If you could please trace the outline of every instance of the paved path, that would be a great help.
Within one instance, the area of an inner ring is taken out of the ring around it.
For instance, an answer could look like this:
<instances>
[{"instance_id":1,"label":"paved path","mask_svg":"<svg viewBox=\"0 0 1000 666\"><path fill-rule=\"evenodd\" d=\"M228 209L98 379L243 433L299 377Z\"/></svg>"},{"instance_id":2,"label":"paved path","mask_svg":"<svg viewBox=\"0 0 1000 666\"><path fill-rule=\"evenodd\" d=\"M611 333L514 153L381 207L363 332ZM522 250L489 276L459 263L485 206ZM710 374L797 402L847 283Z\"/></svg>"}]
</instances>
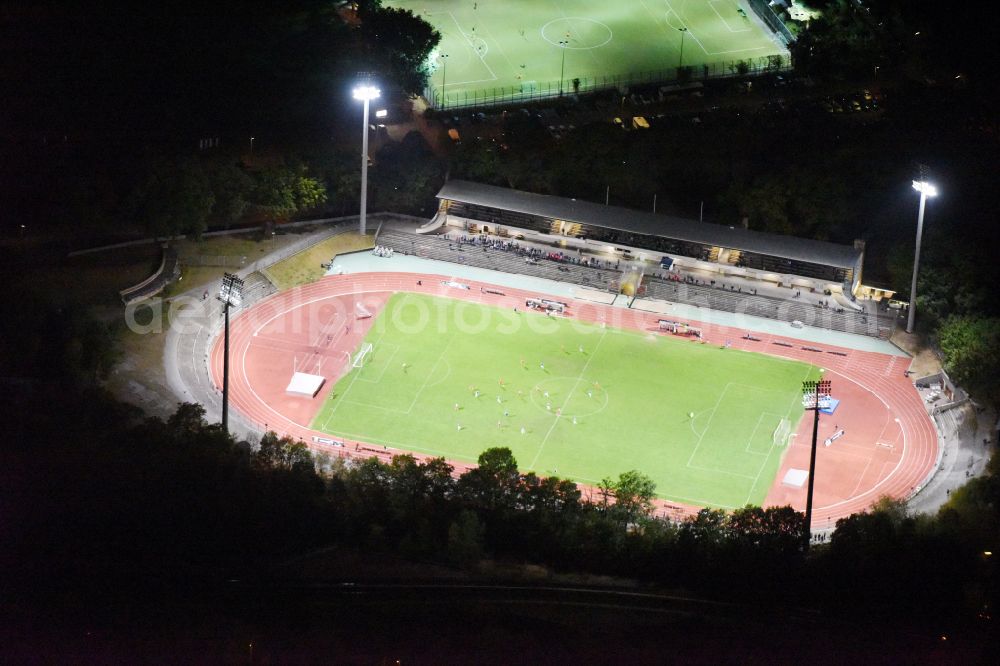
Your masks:
<instances>
[{"instance_id":1,"label":"paved path","mask_svg":"<svg viewBox=\"0 0 1000 666\"><path fill-rule=\"evenodd\" d=\"M948 500L951 492L964 484L971 478L983 474L995 444L993 440L995 417L991 410L978 411L970 402L960 406L932 416L938 431L941 454L934 475L908 503L912 512L929 514L936 513Z\"/></svg>"},{"instance_id":2,"label":"paved path","mask_svg":"<svg viewBox=\"0 0 1000 666\"><path fill-rule=\"evenodd\" d=\"M210 344L221 330L224 321L221 302L214 298L202 300L203 288L197 287L171 299L179 310L178 316L171 321L166 336L164 367L168 386L179 401L199 403L205 407L207 420L211 422L221 421L222 403L221 391L216 389L208 373L208 357ZM308 234L282 250L279 256L287 257L335 234L352 229L355 222L347 221L334 228L327 228ZM261 430L247 422L236 410L230 409L230 430L238 439L254 439L259 437ZM238 276L245 279L248 275L275 262L275 252L237 271ZM245 306L250 306L258 295L249 295ZM237 313L231 312L231 319Z\"/></svg>"}]
</instances>

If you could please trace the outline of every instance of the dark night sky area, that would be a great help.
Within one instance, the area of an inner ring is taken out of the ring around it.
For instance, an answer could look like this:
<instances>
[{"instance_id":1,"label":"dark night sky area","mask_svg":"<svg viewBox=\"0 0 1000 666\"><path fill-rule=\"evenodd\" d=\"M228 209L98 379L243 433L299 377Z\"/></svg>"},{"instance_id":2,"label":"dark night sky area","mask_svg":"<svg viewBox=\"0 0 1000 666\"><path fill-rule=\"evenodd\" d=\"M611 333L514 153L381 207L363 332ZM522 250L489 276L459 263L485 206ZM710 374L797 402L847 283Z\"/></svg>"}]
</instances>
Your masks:
<instances>
[{"instance_id":1,"label":"dark night sky area","mask_svg":"<svg viewBox=\"0 0 1000 666\"><path fill-rule=\"evenodd\" d=\"M331 89L348 37L327 3L294 0L290 2L55 3L26 4L8 9L2 24L3 74L8 89L20 92L9 100L6 113L13 133L126 133L134 131L165 135L177 131L237 130L260 125L315 121L331 111Z\"/></svg>"}]
</instances>

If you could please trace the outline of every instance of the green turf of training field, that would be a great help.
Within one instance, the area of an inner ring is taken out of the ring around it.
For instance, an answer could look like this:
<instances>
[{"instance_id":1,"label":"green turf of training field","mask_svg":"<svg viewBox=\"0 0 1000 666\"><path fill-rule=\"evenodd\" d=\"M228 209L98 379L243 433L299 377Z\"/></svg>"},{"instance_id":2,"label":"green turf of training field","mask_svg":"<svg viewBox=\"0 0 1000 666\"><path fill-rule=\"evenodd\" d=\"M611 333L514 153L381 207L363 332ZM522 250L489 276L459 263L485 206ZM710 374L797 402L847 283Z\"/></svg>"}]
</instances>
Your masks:
<instances>
[{"instance_id":1,"label":"green turf of training field","mask_svg":"<svg viewBox=\"0 0 1000 666\"><path fill-rule=\"evenodd\" d=\"M389 0L386 4L410 10L427 20L443 37L431 60L431 86L440 100L441 85L445 87L449 104L458 104L497 90L545 90L548 85L558 92L565 43L564 90L571 91L573 78L584 80L583 89L589 88L585 80L653 72L673 72L681 61L681 38L683 33L683 65L694 67L695 78L701 77L703 64L719 64L713 71L720 74L736 61L764 59L772 55L788 55L747 4L734 0L515 0Z\"/></svg>"},{"instance_id":2,"label":"green turf of training field","mask_svg":"<svg viewBox=\"0 0 1000 666\"><path fill-rule=\"evenodd\" d=\"M783 417L790 420L793 432L801 414L801 381L820 376L815 366L657 334L598 327L573 320L423 295L395 294L377 318L366 339L375 349L363 366L348 373L337 384L311 426L334 435L471 462L487 447L509 446L523 469L591 484L636 468L655 480L659 496L683 502L729 507L762 502L779 466L785 447L772 445L774 431Z\"/></svg>"}]
</instances>

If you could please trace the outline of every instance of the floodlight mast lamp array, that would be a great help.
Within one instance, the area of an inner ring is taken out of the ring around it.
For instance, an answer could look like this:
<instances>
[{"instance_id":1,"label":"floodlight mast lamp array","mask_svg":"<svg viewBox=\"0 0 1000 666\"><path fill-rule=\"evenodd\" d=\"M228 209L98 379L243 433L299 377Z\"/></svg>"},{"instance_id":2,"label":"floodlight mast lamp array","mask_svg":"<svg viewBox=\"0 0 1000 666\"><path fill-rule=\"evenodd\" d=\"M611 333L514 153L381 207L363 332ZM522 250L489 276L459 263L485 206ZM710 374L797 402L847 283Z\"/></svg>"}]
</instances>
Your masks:
<instances>
[{"instance_id":1,"label":"floodlight mast lamp array","mask_svg":"<svg viewBox=\"0 0 1000 666\"><path fill-rule=\"evenodd\" d=\"M811 400L811 407L806 407L807 411L811 409L814 413L813 431L810 458L805 519L804 540L804 550L808 551L811 539L811 529L814 483L819 413L822 408L821 401L821 396L829 396L831 385L830 380L820 380L818 381L804 381L802 387L803 395L806 400Z\"/></svg>"},{"instance_id":2,"label":"floodlight mast lamp array","mask_svg":"<svg viewBox=\"0 0 1000 666\"><path fill-rule=\"evenodd\" d=\"M926 202L926 198L937 196L938 192L936 186L924 180L913 180L912 185L920 194L917 225L915 253L910 295L906 333L912 333L914 328L916 305L917 279L921 246L923 222Z\"/></svg>"},{"instance_id":3,"label":"floodlight mast lamp array","mask_svg":"<svg viewBox=\"0 0 1000 666\"><path fill-rule=\"evenodd\" d=\"M239 307L242 302L244 280L233 274L225 272L217 299L223 303L224 321L224 358L223 381L222 426L224 431L228 433L229 363L229 338L229 311L230 307Z\"/></svg>"},{"instance_id":4,"label":"floodlight mast lamp array","mask_svg":"<svg viewBox=\"0 0 1000 666\"><path fill-rule=\"evenodd\" d=\"M359 231L362 236L366 234L367 181L368 153L369 108L371 100L380 97L380 90L375 86L365 84L354 87L353 94L354 99L363 100L363 124L362 161L361 193L360 204Z\"/></svg>"}]
</instances>

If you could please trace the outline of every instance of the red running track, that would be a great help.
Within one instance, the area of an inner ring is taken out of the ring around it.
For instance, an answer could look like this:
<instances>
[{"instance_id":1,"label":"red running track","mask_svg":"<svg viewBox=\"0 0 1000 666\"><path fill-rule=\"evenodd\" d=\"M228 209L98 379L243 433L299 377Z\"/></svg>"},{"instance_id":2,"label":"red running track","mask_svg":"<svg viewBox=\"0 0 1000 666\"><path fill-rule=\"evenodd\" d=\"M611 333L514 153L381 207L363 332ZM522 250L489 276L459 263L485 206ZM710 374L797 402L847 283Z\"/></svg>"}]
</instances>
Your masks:
<instances>
[{"instance_id":1,"label":"red running track","mask_svg":"<svg viewBox=\"0 0 1000 666\"><path fill-rule=\"evenodd\" d=\"M403 452L352 440L339 447L314 442L313 437L330 437L308 426L375 319L356 319L355 308L359 302L375 316L392 293L406 291L458 298L505 307L522 307L526 298L545 294L461 279L468 291L443 284L452 278L439 275L403 273L367 273L326 277L316 282L275 295L239 314L231 324L230 403L254 424L307 442L313 449L338 456L389 456ZM911 381L903 374L910 361L903 357L860 351L755 332L756 341L743 338L747 330L692 321L702 327L704 344L731 343L731 347L809 362L824 368L841 403L833 416L821 415L816 468L813 529L831 528L837 519L865 509L881 496L908 497L930 474L938 453L937 433ZM804 511L806 490L781 484L788 468L808 469L812 416L809 412L802 419L767 496L765 505L790 505ZM620 308L578 299L549 297L570 303L566 316L589 322L656 332L661 314ZM284 391L294 369L324 375L329 379L315 399L287 395ZM217 337L210 354L210 370L217 389L222 385L222 336ZM701 507L661 502L663 513L679 517L693 513ZM839 427L846 434L828 447L822 442ZM453 461L457 474L469 468L468 463Z\"/></svg>"}]
</instances>

